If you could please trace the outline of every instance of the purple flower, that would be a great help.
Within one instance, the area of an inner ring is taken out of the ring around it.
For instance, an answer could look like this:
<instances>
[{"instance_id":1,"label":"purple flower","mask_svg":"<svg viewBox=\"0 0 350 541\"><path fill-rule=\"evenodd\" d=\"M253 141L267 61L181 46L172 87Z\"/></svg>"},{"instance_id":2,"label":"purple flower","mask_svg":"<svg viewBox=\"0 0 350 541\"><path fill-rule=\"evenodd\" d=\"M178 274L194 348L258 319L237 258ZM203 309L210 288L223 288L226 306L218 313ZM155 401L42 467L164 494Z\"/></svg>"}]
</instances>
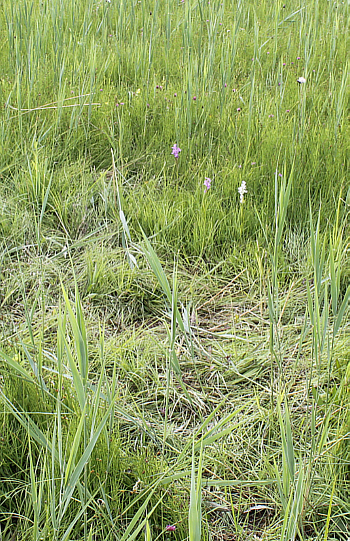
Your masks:
<instances>
[{"instance_id":1,"label":"purple flower","mask_svg":"<svg viewBox=\"0 0 350 541\"><path fill-rule=\"evenodd\" d=\"M193 96L193 100L196 101L197 97L195 96Z\"/></svg>"},{"instance_id":2,"label":"purple flower","mask_svg":"<svg viewBox=\"0 0 350 541\"><path fill-rule=\"evenodd\" d=\"M180 154L181 150L177 145L176 142L172 148L172 153L176 159L179 157L179 152Z\"/></svg>"},{"instance_id":3,"label":"purple flower","mask_svg":"<svg viewBox=\"0 0 350 541\"><path fill-rule=\"evenodd\" d=\"M241 110L241 108L237 108L237 112L240 112Z\"/></svg>"},{"instance_id":4,"label":"purple flower","mask_svg":"<svg viewBox=\"0 0 350 541\"><path fill-rule=\"evenodd\" d=\"M206 177L205 176L204 187L205 185L204 193L205 193L210 189L212 180L210 178Z\"/></svg>"},{"instance_id":5,"label":"purple flower","mask_svg":"<svg viewBox=\"0 0 350 541\"><path fill-rule=\"evenodd\" d=\"M174 531L176 530L176 526L174 525L167 525L165 529L167 530L165 531Z\"/></svg>"}]
</instances>

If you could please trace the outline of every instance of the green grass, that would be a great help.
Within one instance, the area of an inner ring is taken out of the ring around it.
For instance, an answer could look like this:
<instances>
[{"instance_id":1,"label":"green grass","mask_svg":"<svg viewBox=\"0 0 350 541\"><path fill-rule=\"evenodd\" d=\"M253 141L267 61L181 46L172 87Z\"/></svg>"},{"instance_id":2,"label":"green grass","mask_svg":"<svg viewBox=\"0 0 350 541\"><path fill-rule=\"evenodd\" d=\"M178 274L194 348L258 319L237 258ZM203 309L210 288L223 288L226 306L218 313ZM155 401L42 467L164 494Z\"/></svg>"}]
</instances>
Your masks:
<instances>
[{"instance_id":1,"label":"green grass","mask_svg":"<svg viewBox=\"0 0 350 541\"><path fill-rule=\"evenodd\" d=\"M154 539L273 540L348 540L350 491L349 338L349 92L348 65L350 3L305 0L286 3L216 0L7 1L0 7L0 307L0 539L71 541ZM238 189L245 180L248 189L241 204ZM171 154L174 143L182 149L177 159ZM205 177L212 178L210 190L204 191Z\"/></svg>"}]
</instances>

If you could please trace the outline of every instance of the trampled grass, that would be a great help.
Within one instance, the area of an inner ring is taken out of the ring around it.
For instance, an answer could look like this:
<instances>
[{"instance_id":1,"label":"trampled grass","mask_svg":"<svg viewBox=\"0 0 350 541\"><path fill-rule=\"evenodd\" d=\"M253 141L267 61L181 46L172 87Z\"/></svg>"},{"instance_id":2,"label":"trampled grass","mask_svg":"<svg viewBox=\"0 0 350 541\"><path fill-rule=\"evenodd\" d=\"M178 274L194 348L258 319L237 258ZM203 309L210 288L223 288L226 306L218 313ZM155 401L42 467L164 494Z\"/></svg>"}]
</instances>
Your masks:
<instances>
[{"instance_id":1,"label":"trampled grass","mask_svg":"<svg viewBox=\"0 0 350 541\"><path fill-rule=\"evenodd\" d=\"M1 318L0 538L6 540L85 540L182 539L349 540L350 417L349 412L349 94L348 65L350 2L308 1L266 2L216 0L4 1L0 13L0 146L0 290Z\"/></svg>"}]
</instances>

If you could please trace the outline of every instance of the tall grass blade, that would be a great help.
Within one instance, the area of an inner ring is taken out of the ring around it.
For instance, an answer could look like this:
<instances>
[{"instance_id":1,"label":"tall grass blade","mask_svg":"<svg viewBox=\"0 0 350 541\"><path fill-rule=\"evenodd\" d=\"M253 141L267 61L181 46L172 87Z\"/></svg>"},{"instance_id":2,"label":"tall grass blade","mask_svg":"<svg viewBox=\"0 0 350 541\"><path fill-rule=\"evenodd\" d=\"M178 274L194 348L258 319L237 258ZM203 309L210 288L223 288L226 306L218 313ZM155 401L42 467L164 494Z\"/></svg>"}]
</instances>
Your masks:
<instances>
[{"instance_id":1,"label":"tall grass blade","mask_svg":"<svg viewBox=\"0 0 350 541\"><path fill-rule=\"evenodd\" d=\"M192 458L191 483L190 496L189 519L188 518L189 526L189 541L200 541L201 537L202 513L201 507L202 505L202 498L201 494L202 488L202 469L203 445L200 450L197 481L196 482L195 461L195 453L193 445Z\"/></svg>"},{"instance_id":2,"label":"tall grass blade","mask_svg":"<svg viewBox=\"0 0 350 541\"><path fill-rule=\"evenodd\" d=\"M62 290L68 314L74 337L74 343L75 343L81 382L83 391L86 387L89 367L88 364L88 355L86 331L79 294L76 283L75 288L75 302L76 316L74 314L65 289L62 283Z\"/></svg>"},{"instance_id":3,"label":"tall grass blade","mask_svg":"<svg viewBox=\"0 0 350 541\"><path fill-rule=\"evenodd\" d=\"M79 447L81 444L81 435L84 427L84 423L86 414L86 403L81 415L81 417L77 428L75 433L68 460L66 465L65 478L65 484L67 485L71 472L71 469L74 468L75 460Z\"/></svg>"},{"instance_id":4,"label":"tall grass blade","mask_svg":"<svg viewBox=\"0 0 350 541\"><path fill-rule=\"evenodd\" d=\"M145 536L145 541L152 541L151 531L149 523L149 522L148 518L146 521Z\"/></svg>"},{"instance_id":5,"label":"tall grass blade","mask_svg":"<svg viewBox=\"0 0 350 541\"><path fill-rule=\"evenodd\" d=\"M114 403L115 397L100 422L95 432L92 436L82 455L68 480L67 485L62 497L64 504L62 515L66 512L71 497L74 491L78 484L80 476L85 466L88 462L91 456L92 452L103 429L108 419Z\"/></svg>"}]
</instances>

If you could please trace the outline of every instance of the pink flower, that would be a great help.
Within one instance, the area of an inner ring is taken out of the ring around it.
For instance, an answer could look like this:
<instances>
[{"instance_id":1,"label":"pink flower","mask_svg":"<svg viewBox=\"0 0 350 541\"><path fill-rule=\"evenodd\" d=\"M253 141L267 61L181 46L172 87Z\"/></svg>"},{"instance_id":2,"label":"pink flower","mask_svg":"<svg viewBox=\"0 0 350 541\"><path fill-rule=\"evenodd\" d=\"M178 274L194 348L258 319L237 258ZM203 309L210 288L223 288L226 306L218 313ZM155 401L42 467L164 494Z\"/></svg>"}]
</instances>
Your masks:
<instances>
[{"instance_id":1,"label":"pink flower","mask_svg":"<svg viewBox=\"0 0 350 541\"><path fill-rule=\"evenodd\" d=\"M165 531L174 531L176 530L176 526L174 525L167 525L165 529L167 530Z\"/></svg>"},{"instance_id":2,"label":"pink flower","mask_svg":"<svg viewBox=\"0 0 350 541\"><path fill-rule=\"evenodd\" d=\"M172 153L176 159L179 157L179 152L180 154L181 150L177 145L176 142L172 148Z\"/></svg>"},{"instance_id":3,"label":"pink flower","mask_svg":"<svg viewBox=\"0 0 350 541\"><path fill-rule=\"evenodd\" d=\"M205 185L204 193L205 193L210 189L212 180L210 178L206 177L205 176L204 187Z\"/></svg>"}]
</instances>

